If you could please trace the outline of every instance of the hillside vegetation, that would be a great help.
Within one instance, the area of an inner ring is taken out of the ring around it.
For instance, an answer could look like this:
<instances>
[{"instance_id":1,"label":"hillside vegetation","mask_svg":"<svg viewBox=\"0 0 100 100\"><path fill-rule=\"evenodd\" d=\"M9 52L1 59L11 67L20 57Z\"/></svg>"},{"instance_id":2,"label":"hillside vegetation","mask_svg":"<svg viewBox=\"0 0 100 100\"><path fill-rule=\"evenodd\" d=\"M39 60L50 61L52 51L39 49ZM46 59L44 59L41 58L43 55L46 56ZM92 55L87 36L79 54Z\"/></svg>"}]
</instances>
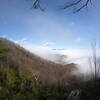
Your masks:
<instances>
[{"instance_id":1,"label":"hillside vegetation","mask_svg":"<svg viewBox=\"0 0 100 100\"><path fill-rule=\"evenodd\" d=\"M53 83L57 82L62 83L63 80L63 83L67 84L70 80L72 81L71 79L73 75L71 75L71 72L76 68L75 65L76 64L67 64L65 65L57 64L53 62L47 61L27 51L23 48L16 44L8 40L1 38L0 39L0 64L7 67L7 66L14 69L20 73L22 73L22 70L26 68L27 69L29 69L40 78L38 79L40 80L44 83Z\"/></svg>"},{"instance_id":2,"label":"hillside vegetation","mask_svg":"<svg viewBox=\"0 0 100 100\"><path fill-rule=\"evenodd\" d=\"M99 92L100 90L100 80L99 78L95 80L92 79L87 81L82 81L82 77L80 78L73 75L73 71L77 69L75 64L67 64L65 65L57 64L53 62L47 61L41 58L36 55L29 52L23 48L16 44L6 39L0 38L0 100L100 100Z\"/></svg>"}]
</instances>

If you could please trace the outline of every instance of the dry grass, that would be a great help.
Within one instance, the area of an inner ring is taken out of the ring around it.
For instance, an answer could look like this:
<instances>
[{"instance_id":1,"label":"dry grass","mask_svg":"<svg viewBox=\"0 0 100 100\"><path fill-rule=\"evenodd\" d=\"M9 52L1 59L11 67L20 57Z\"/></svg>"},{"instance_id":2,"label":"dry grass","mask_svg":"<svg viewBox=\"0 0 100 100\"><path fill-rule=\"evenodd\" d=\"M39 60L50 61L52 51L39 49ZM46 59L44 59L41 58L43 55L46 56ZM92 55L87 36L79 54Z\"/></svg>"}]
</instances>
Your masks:
<instances>
[{"instance_id":1,"label":"dry grass","mask_svg":"<svg viewBox=\"0 0 100 100\"><path fill-rule=\"evenodd\" d=\"M0 53L0 64L2 64L8 66L13 67L18 71L21 73L21 68L28 67L26 68L31 68L33 72L37 74L39 76L39 80L42 81L43 84L47 83L49 84L53 83L66 84L71 82L75 80L76 78L76 76L72 75L72 71L77 68L75 64L68 64L64 65L53 63L55 62L47 61L41 58L36 55L31 53L18 45L6 39L0 38L0 42L1 40L3 44L3 47L11 49L9 51L9 52L1 54ZM5 56L6 58L4 61L1 57L2 57Z\"/></svg>"}]
</instances>

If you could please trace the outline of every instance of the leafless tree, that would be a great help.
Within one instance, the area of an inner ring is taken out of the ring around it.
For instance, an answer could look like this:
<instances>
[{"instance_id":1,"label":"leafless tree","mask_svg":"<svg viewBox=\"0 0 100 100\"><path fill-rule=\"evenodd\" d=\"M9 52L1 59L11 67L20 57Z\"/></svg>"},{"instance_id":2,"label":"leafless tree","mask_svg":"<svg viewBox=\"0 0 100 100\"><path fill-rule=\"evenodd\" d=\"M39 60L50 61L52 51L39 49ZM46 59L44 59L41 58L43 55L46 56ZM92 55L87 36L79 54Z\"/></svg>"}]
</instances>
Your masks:
<instances>
[{"instance_id":1,"label":"leafless tree","mask_svg":"<svg viewBox=\"0 0 100 100\"><path fill-rule=\"evenodd\" d=\"M99 63L98 58L97 53L98 55L97 50L97 40L95 39L93 39L92 43L91 41L92 52L92 56L89 60L90 70L91 68L91 73L93 76L93 77L95 81L100 73L100 61Z\"/></svg>"},{"instance_id":2,"label":"leafless tree","mask_svg":"<svg viewBox=\"0 0 100 100\"><path fill-rule=\"evenodd\" d=\"M85 8L87 8L90 3L92 6L92 0L66 0L67 4L66 2L60 9L64 10L65 9L75 7L77 8L72 12L74 13L78 12ZM44 10L41 5L41 1L44 1L42 0L34 0L32 8L36 9L40 9L40 10L44 11ZM49 1L50 0L48 0L48 1Z\"/></svg>"},{"instance_id":3,"label":"leafless tree","mask_svg":"<svg viewBox=\"0 0 100 100\"><path fill-rule=\"evenodd\" d=\"M55 61L58 63L62 64L66 64L65 59L68 57L66 55L60 54L56 53L58 54L53 55L55 56Z\"/></svg>"}]
</instances>

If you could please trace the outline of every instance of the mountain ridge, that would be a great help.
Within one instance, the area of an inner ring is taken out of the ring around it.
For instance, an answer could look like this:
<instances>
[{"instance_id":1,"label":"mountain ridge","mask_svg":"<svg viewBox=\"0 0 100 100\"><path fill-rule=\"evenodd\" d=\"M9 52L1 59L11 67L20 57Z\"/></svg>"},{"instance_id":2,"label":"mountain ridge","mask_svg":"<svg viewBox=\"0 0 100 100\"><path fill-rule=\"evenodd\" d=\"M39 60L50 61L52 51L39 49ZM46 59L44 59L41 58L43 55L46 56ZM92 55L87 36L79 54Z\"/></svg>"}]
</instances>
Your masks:
<instances>
[{"instance_id":1,"label":"mountain ridge","mask_svg":"<svg viewBox=\"0 0 100 100\"><path fill-rule=\"evenodd\" d=\"M76 76L71 73L76 69L76 65L72 63L70 64L62 65L64 64L57 64L53 62L45 60L34 54L28 51L21 47L17 44L4 38L0 38L0 50L5 50L5 53L4 51L0 53L0 57L1 59L0 64L4 66L9 66L13 68L15 68L16 71L20 72L22 68L27 68L31 69L34 73L38 74L40 80L45 83L51 83L49 84L59 82L66 84L69 82L70 82L76 78ZM3 57L7 58L3 61L2 57Z\"/></svg>"}]
</instances>

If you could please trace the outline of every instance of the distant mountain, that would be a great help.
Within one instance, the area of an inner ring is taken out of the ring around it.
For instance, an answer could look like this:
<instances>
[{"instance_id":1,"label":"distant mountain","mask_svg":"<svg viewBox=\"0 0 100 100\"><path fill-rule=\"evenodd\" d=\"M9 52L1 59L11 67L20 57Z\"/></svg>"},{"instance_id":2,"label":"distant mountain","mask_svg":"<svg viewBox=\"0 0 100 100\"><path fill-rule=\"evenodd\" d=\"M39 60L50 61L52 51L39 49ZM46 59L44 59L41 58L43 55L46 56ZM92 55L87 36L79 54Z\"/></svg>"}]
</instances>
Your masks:
<instances>
[{"instance_id":1,"label":"distant mountain","mask_svg":"<svg viewBox=\"0 0 100 100\"><path fill-rule=\"evenodd\" d=\"M30 69L32 69L30 70L38 76L40 81L44 83L48 83L49 84L58 82L61 83L66 84L71 82L75 80L76 78L76 76L71 73L76 69L76 65L72 63L70 64L57 64L53 62L45 60L36 55L32 53L31 53L18 45L19 44L16 44L6 39L2 38L0 38L0 66L13 68L14 69L19 73L22 74L22 69L26 68ZM60 59L59 60L60 62Z\"/></svg>"}]
</instances>

